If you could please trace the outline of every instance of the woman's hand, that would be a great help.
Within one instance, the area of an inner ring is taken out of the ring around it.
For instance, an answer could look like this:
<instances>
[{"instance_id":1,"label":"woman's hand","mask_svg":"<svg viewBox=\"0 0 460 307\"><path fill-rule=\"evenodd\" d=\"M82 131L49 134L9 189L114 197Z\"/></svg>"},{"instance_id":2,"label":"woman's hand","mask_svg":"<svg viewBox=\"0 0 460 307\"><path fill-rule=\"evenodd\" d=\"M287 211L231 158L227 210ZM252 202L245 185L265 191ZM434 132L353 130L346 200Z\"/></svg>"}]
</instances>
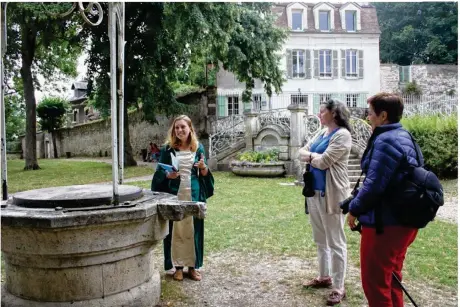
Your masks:
<instances>
[{"instance_id":1,"label":"woman's hand","mask_svg":"<svg viewBox=\"0 0 460 307\"><path fill-rule=\"evenodd\" d=\"M311 162L310 158L312 153L308 151L304 150L303 149L299 157L302 162L307 162L307 163Z\"/></svg>"},{"instance_id":2,"label":"woman's hand","mask_svg":"<svg viewBox=\"0 0 460 307\"><path fill-rule=\"evenodd\" d=\"M349 212L347 216L347 222L351 230L352 229L356 226L356 219L358 219Z\"/></svg>"},{"instance_id":3,"label":"woman's hand","mask_svg":"<svg viewBox=\"0 0 460 307\"><path fill-rule=\"evenodd\" d=\"M166 178L171 179L175 179L180 176L179 172L167 172L166 174Z\"/></svg>"},{"instance_id":4,"label":"woman's hand","mask_svg":"<svg viewBox=\"0 0 460 307\"><path fill-rule=\"evenodd\" d=\"M204 156L205 155L201 154L199 162L198 162L193 165L201 170L203 170L207 167L205 163L204 162Z\"/></svg>"}]
</instances>

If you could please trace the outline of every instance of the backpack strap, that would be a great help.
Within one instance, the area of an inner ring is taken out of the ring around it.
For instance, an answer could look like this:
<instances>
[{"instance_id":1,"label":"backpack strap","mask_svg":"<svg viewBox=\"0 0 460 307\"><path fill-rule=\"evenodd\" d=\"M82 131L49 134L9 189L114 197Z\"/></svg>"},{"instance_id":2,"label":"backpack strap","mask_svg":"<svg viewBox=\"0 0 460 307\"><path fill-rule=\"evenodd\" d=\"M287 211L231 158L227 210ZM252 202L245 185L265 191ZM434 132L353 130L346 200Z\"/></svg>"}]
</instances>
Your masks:
<instances>
[{"instance_id":1,"label":"backpack strap","mask_svg":"<svg viewBox=\"0 0 460 307\"><path fill-rule=\"evenodd\" d=\"M378 234L382 234L383 232L383 220L382 205L380 202L375 208L375 221L376 233ZM363 155L363 159L365 157L364 154L369 155L368 161L369 160L368 168L371 161L374 149L374 142L370 143L369 141L368 146L372 146L368 149L366 149ZM352 191L352 195L356 196L356 192L358 188L362 176L364 172L364 169L363 169L360 176L355 185Z\"/></svg>"},{"instance_id":2,"label":"backpack strap","mask_svg":"<svg viewBox=\"0 0 460 307\"><path fill-rule=\"evenodd\" d=\"M407 132L409 135L414 146L414 149L416 153L416 159L418 164L419 162L419 166L416 167L423 167L424 165L423 161L421 161L419 153L419 147L415 141L412 135L408 130Z\"/></svg>"}]
</instances>

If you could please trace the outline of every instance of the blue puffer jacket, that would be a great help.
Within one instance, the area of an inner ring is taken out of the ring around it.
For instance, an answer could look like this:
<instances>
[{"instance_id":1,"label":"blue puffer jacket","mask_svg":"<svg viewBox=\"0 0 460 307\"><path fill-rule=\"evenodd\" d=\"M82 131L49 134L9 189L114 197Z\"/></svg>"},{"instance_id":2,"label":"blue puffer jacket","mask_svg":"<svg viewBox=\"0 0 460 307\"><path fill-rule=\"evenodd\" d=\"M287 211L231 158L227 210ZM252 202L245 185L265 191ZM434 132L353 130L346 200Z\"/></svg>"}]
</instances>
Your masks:
<instances>
[{"instance_id":1,"label":"blue puffer jacket","mask_svg":"<svg viewBox=\"0 0 460 307\"><path fill-rule=\"evenodd\" d=\"M370 139L366 150L361 161L361 167L366 176L357 196L351 202L349 206L349 210L353 216L357 216L361 225L375 227L375 209L381 204L382 220L382 226L399 225L390 210L388 203L385 203L385 196L392 192L392 187L396 187L401 181L407 172L407 168L411 165L415 166L419 165L414 145L408 132L402 128L400 123L378 126L374 131ZM423 163L423 157L419 148L416 144L421 162Z\"/></svg>"}]
</instances>

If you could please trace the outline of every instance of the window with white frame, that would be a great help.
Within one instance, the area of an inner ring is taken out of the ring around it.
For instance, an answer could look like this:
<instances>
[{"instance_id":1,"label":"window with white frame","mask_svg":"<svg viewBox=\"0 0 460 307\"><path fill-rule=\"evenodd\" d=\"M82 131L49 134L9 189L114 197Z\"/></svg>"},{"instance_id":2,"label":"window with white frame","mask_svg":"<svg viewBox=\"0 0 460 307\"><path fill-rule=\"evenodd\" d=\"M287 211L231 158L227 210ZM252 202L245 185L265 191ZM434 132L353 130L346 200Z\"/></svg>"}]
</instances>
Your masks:
<instances>
[{"instance_id":1,"label":"window with white frame","mask_svg":"<svg viewBox=\"0 0 460 307\"><path fill-rule=\"evenodd\" d=\"M228 99L228 115L238 115L239 113L239 97L237 96L229 96Z\"/></svg>"},{"instance_id":2,"label":"window with white frame","mask_svg":"<svg viewBox=\"0 0 460 307\"><path fill-rule=\"evenodd\" d=\"M78 120L78 110L74 110L73 113L73 122L77 122Z\"/></svg>"},{"instance_id":3,"label":"window with white frame","mask_svg":"<svg viewBox=\"0 0 460 307\"><path fill-rule=\"evenodd\" d=\"M299 31L303 30L303 26L302 22L303 16L303 10L292 10L292 30L296 30Z\"/></svg>"},{"instance_id":4,"label":"window with white frame","mask_svg":"<svg viewBox=\"0 0 460 307\"><path fill-rule=\"evenodd\" d=\"M319 14L319 29L322 31L329 31L330 29L330 11L320 11Z\"/></svg>"},{"instance_id":5,"label":"window with white frame","mask_svg":"<svg viewBox=\"0 0 460 307\"><path fill-rule=\"evenodd\" d=\"M348 10L344 12L346 13L345 14L346 30L349 32L354 32L356 31L357 19L357 12L355 11L350 11Z\"/></svg>"},{"instance_id":6,"label":"window with white frame","mask_svg":"<svg viewBox=\"0 0 460 307\"><path fill-rule=\"evenodd\" d=\"M347 107L351 107L356 108L357 106L359 95L360 94L347 94L346 97L346 101Z\"/></svg>"},{"instance_id":7,"label":"window with white frame","mask_svg":"<svg viewBox=\"0 0 460 307\"><path fill-rule=\"evenodd\" d=\"M322 77L332 77L332 51L330 50L320 50L319 55L319 76Z\"/></svg>"},{"instance_id":8,"label":"window with white frame","mask_svg":"<svg viewBox=\"0 0 460 307\"><path fill-rule=\"evenodd\" d=\"M333 95L329 94L320 94L319 97L320 103L324 103L327 102L330 98L331 100L331 96Z\"/></svg>"},{"instance_id":9,"label":"window with white frame","mask_svg":"<svg viewBox=\"0 0 460 307\"><path fill-rule=\"evenodd\" d=\"M260 94L255 94L251 97L253 97L253 102L254 110L257 111L261 111L262 107L262 95Z\"/></svg>"},{"instance_id":10,"label":"window with white frame","mask_svg":"<svg viewBox=\"0 0 460 307\"><path fill-rule=\"evenodd\" d=\"M296 95L291 95L291 104L298 105L307 105L308 103L308 95L300 94L294 94Z\"/></svg>"},{"instance_id":11,"label":"window with white frame","mask_svg":"<svg viewBox=\"0 0 460 307\"><path fill-rule=\"evenodd\" d=\"M302 50L293 50L292 53L292 77L295 78L304 78L305 76L305 52Z\"/></svg>"},{"instance_id":12,"label":"window with white frame","mask_svg":"<svg viewBox=\"0 0 460 307\"><path fill-rule=\"evenodd\" d=\"M345 68L346 76L347 77L358 77L358 71L357 50L346 50Z\"/></svg>"}]
</instances>

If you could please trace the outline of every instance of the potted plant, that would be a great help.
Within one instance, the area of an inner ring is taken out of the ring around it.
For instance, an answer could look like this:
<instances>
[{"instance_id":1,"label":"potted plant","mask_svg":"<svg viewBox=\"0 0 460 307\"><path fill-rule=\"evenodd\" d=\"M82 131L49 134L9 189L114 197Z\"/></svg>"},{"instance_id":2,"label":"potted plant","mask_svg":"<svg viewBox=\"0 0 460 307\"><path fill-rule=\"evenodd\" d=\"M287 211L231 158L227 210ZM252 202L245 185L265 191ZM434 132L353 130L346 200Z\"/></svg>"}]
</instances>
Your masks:
<instances>
[{"instance_id":1,"label":"potted plant","mask_svg":"<svg viewBox=\"0 0 460 307\"><path fill-rule=\"evenodd\" d=\"M237 155L236 160L231 161L230 166L233 173L240 176L274 177L283 176L286 174L284 163L278 160L279 149L270 149L272 150L260 151L246 151Z\"/></svg>"}]
</instances>

